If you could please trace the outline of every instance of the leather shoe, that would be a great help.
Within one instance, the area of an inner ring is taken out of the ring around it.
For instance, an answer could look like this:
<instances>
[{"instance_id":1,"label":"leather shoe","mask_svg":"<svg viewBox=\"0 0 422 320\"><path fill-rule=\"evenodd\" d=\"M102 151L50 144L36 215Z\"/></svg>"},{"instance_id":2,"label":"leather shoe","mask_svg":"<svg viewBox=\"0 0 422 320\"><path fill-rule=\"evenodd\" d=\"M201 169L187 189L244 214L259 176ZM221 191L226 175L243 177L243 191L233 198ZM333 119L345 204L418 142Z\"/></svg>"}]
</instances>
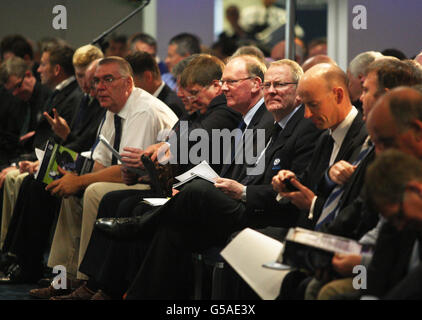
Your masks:
<instances>
[{"instance_id":1,"label":"leather shoe","mask_svg":"<svg viewBox=\"0 0 422 320\"><path fill-rule=\"evenodd\" d=\"M140 232L139 221L139 217L130 217L126 218L101 218L96 220L94 227L108 237L113 239L122 240L131 240L136 239Z\"/></svg>"},{"instance_id":2,"label":"leather shoe","mask_svg":"<svg viewBox=\"0 0 422 320\"><path fill-rule=\"evenodd\" d=\"M67 289L55 289L52 284L50 286L42 288L33 289L29 291L29 295L36 298L43 299L49 299L52 297L70 294L73 290L80 286L84 283L84 281L76 280L71 281L68 278L67 283Z\"/></svg>"},{"instance_id":3,"label":"leather shoe","mask_svg":"<svg viewBox=\"0 0 422 320\"><path fill-rule=\"evenodd\" d=\"M110 296L107 295L104 291L100 289L100 290L97 291L91 298L91 300L112 300Z\"/></svg>"},{"instance_id":4,"label":"leather shoe","mask_svg":"<svg viewBox=\"0 0 422 320\"><path fill-rule=\"evenodd\" d=\"M0 271L7 273L8 268L13 264L17 262L17 258L16 256L12 254L7 252L8 253L1 253L0 256Z\"/></svg>"},{"instance_id":5,"label":"leather shoe","mask_svg":"<svg viewBox=\"0 0 422 320\"><path fill-rule=\"evenodd\" d=\"M49 299L52 300L91 300L91 299L95 294L95 292L93 292L89 289L87 288L86 283L76 289L69 294L68 295L54 296Z\"/></svg>"},{"instance_id":6,"label":"leather shoe","mask_svg":"<svg viewBox=\"0 0 422 320\"><path fill-rule=\"evenodd\" d=\"M29 280L24 277L21 266L18 264L12 264L8 269L4 276L0 278L0 284L18 284L30 282Z\"/></svg>"}]
</instances>

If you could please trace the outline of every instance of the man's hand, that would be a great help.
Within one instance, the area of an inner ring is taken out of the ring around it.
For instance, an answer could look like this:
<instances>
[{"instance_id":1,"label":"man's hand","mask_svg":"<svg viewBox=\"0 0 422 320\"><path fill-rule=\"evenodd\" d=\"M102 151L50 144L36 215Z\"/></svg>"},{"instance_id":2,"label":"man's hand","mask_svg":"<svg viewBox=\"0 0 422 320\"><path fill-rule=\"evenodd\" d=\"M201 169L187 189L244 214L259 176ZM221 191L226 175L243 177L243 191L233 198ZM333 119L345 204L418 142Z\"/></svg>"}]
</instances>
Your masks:
<instances>
[{"instance_id":1,"label":"man's hand","mask_svg":"<svg viewBox=\"0 0 422 320\"><path fill-rule=\"evenodd\" d=\"M144 150L138 148L130 147L125 147L123 148L124 152L122 154L121 152L122 159L122 163L128 167L139 168L145 169L141 160L141 156L145 153Z\"/></svg>"},{"instance_id":2,"label":"man's hand","mask_svg":"<svg viewBox=\"0 0 422 320\"><path fill-rule=\"evenodd\" d=\"M288 192L288 191L285 184L282 182L286 179L295 177L295 174L292 172L288 170L282 170L278 172L278 174L274 176L272 180L272 184L273 188L276 192L282 194L280 193Z\"/></svg>"},{"instance_id":3,"label":"man's hand","mask_svg":"<svg viewBox=\"0 0 422 320\"><path fill-rule=\"evenodd\" d=\"M2 188L5 180L6 179L6 175L10 172L17 169L15 166L10 166L12 167L8 167L4 169L0 172L0 188Z\"/></svg>"},{"instance_id":4,"label":"man's hand","mask_svg":"<svg viewBox=\"0 0 422 320\"><path fill-rule=\"evenodd\" d=\"M356 265L360 265L362 260L362 256L360 255L344 254L336 253L333 258L332 261L332 265L334 270L340 274L344 276L349 276L353 274L353 269Z\"/></svg>"},{"instance_id":5,"label":"man's hand","mask_svg":"<svg viewBox=\"0 0 422 320\"><path fill-rule=\"evenodd\" d=\"M216 188L220 189L220 190L231 198L236 200L240 200L241 198L244 186L238 182L234 180L223 178L218 178L215 184L214 184Z\"/></svg>"},{"instance_id":6,"label":"man's hand","mask_svg":"<svg viewBox=\"0 0 422 320\"><path fill-rule=\"evenodd\" d=\"M39 162L38 160L34 162L30 161L22 161L18 163L19 167L20 173L24 173L26 172L32 175L38 171L39 166Z\"/></svg>"},{"instance_id":7,"label":"man's hand","mask_svg":"<svg viewBox=\"0 0 422 320\"><path fill-rule=\"evenodd\" d=\"M121 174L123 182L127 185L133 185L137 183L138 181L138 175L130 171L129 169L122 165L121 168Z\"/></svg>"},{"instance_id":8,"label":"man's hand","mask_svg":"<svg viewBox=\"0 0 422 320\"><path fill-rule=\"evenodd\" d=\"M82 187L79 177L75 173L68 172L57 166L59 172L64 175L63 177L50 183L45 189L46 191L50 191L51 195L62 197L67 197L76 193L83 188Z\"/></svg>"},{"instance_id":9,"label":"man's hand","mask_svg":"<svg viewBox=\"0 0 422 320\"><path fill-rule=\"evenodd\" d=\"M146 151L147 153L147 150L150 154L150 157L152 161L157 162L161 164L167 164L171 157L170 145L164 142L160 142L160 143L153 145L153 152L151 153L148 147Z\"/></svg>"},{"instance_id":10,"label":"man's hand","mask_svg":"<svg viewBox=\"0 0 422 320\"><path fill-rule=\"evenodd\" d=\"M299 190L300 191L288 192L279 192L279 194L283 197L290 199L290 202L296 206L298 208L302 210L310 210L312 203L313 199L315 195L312 190L301 184L296 178L292 177L290 180L291 184Z\"/></svg>"},{"instance_id":11,"label":"man's hand","mask_svg":"<svg viewBox=\"0 0 422 320\"><path fill-rule=\"evenodd\" d=\"M65 119L60 116L55 108L52 109L54 115L54 119L46 112L43 113L44 117L46 118L55 134L60 137L63 141L65 141L71 131Z\"/></svg>"},{"instance_id":12,"label":"man's hand","mask_svg":"<svg viewBox=\"0 0 422 320\"><path fill-rule=\"evenodd\" d=\"M333 165L329 170L328 174L331 180L336 183L336 184L341 185L345 184L350 178L358 166L354 165L353 165L343 160L341 160Z\"/></svg>"}]
</instances>

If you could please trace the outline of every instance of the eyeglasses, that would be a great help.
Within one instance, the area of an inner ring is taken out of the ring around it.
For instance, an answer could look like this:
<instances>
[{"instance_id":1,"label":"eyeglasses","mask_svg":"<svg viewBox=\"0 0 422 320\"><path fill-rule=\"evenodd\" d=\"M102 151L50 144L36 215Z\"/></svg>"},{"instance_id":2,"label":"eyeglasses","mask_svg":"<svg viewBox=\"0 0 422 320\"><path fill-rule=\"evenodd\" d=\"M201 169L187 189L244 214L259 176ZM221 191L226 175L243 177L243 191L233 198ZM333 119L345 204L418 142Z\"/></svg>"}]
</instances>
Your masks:
<instances>
[{"instance_id":1,"label":"eyeglasses","mask_svg":"<svg viewBox=\"0 0 422 320\"><path fill-rule=\"evenodd\" d=\"M271 82L270 81L266 82L263 82L261 85L262 89L265 90L269 90L272 85L275 90L280 90L284 87L288 85L292 84L296 85L298 83L296 82L281 82L275 81Z\"/></svg>"},{"instance_id":2,"label":"eyeglasses","mask_svg":"<svg viewBox=\"0 0 422 320\"><path fill-rule=\"evenodd\" d=\"M220 86L224 86L222 85L227 84L227 86L231 86L231 88L235 84L241 81L252 79L255 78L250 76L250 77L240 79L232 80L234 79L229 79L223 80L222 78L219 82Z\"/></svg>"},{"instance_id":3,"label":"eyeglasses","mask_svg":"<svg viewBox=\"0 0 422 320\"><path fill-rule=\"evenodd\" d=\"M199 90L189 90L185 89L183 90L191 95L187 96L189 95L185 95L185 98L189 100L190 101L192 101L196 99L199 93L201 93L201 92L211 86L209 85L204 87L203 87Z\"/></svg>"},{"instance_id":4,"label":"eyeglasses","mask_svg":"<svg viewBox=\"0 0 422 320\"><path fill-rule=\"evenodd\" d=\"M116 77L116 78L110 75L111 76L106 76L102 78L98 78L94 77L93 81L92 81L94 88L99 87L97 86L101 83L106 87L110 86L113 82L123 78L124 77Z\"/></svg>"}]
</instances>

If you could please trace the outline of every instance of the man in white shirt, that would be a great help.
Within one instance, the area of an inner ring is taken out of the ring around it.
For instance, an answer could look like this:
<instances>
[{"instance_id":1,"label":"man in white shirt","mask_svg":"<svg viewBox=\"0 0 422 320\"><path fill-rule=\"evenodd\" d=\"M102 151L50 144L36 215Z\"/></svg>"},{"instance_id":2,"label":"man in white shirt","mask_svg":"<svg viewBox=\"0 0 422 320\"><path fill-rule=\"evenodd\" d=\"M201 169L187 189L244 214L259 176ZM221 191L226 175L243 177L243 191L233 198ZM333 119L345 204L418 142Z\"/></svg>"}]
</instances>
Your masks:
<instances>
[{"instance_id":1,"label":"man in white shirt","mask_svg":"<svg viewBox=\"0 0 422 320\"><path fill-rule=\"evenodd\" d=\"M63 171L63 177L49 184L46 189L54 195L64 197L61 207L48 263L50 267L61 265L66 267L68 283L67 290L77 285L76 276L79 259L83 257L97 213L99 202L104 194L114 190L127 189L146 189L150 186L140 184L132 186L128 186L122 183L120 166L103 143L99 143L93 153L94 167L91 173L79 176ZM97 90L97 97L101 106L107 109L106 117L99 132L121 153L124 147L134 147L143 149L157 141L163 130L171 128L178 120L177 116L163 103L145 91L134 86L132 69L126 60L118 57L108 57L99 61L94 77L94 84ZM63 292L64 283L60 290L53 287L31 290L30 294L43 298L47 298ZM82 199L75 195L84 190L84 195ZM87 278L82 274L79 278Z\"/></svg>"}]
</instances>

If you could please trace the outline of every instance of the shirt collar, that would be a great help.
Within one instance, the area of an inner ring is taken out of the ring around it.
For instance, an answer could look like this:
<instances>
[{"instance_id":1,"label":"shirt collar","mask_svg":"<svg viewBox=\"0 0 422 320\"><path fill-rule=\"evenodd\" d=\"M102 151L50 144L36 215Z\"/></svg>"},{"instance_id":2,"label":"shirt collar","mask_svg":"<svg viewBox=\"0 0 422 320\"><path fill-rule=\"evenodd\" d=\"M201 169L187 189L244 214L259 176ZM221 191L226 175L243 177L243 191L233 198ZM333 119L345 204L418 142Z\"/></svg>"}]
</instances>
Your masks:
<instances>
[{"instance_id":1,"label":"shirt collar","mask_svg":"<svg viewBox=\"0 0 422 320\"><path fill-rule=\"evenodd\" d=\"M279 121L278 123L283 130L286 126L288 122L291 118L297 111L301 106L300 104L299 106L297 106L294 110Z\"/></svg>"},{"instance_id":2,"label":"shirt collar","mask_svg":"<svg viewBox=\"0 0 422 320\"><path fill-rule=\"evenodd\" d=\"M158 97L158 96L161 92L165 85L164 81L162 81L161 85L158 87L156 91L152 94L154 97Z\"/></svg>"},{"instance_id":3,"label":"shirt collar","mask_svg":"<svg viewBox=\"0 0 422 320\"><path fill-rule=\"evenodd\" d=\"M357 109L353 106L352 107L352 108L344 120L333 130L330 129L330 135L331 135L333 139L335 144L338 146L342 145L342 143L350 127L358 113Z\"/></svg>"},{"instance_id":4,"label":"shirt collar","mask_svg":"<svg viewBox=\"0 0 422 320\"><path fill-rule=\"evenodd\" d=\"M246 125L246 127L248 127L253 117L259 108L264 102L264 98L262 97L255 105L255 106L251 108L243 118L244 121Z\"/></svg>"},{"instance_id":5,"label":"shirt collar","mask_svg":"<svg viewBox=\"0 0 422 320\"><path fill-rule=\"evenodd\" d=\"M55 88L55 90L61 91L62 90L72 82L75 80L75 76L72 76L68 78L59 83Z\"/></svg>"}]
</instances>

